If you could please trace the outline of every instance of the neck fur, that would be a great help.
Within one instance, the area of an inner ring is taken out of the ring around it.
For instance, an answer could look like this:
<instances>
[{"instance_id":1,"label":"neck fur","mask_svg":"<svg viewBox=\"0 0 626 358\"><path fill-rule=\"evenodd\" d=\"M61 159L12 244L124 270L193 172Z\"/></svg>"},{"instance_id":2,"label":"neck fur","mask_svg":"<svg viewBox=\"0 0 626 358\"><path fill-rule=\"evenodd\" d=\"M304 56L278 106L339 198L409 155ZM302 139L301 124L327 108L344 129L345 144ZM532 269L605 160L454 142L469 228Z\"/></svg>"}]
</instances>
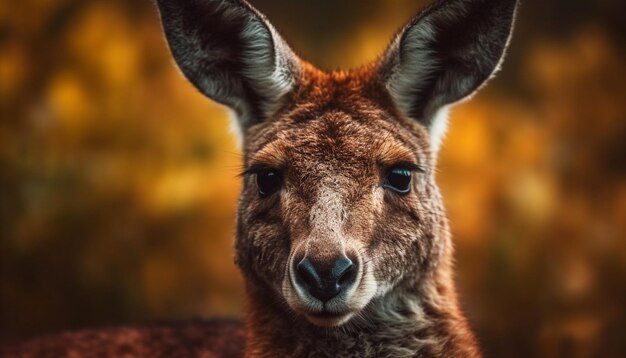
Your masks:
<instances>
[{"instance_id":1,"label":"neck fur","mask_svg":"<svg viewBox=\"0 0 626 358\"><path fill-rule=\"evenodd\" d=\"M248 281L247 290L248 295L246 325L246 357L299 357L304 356L325 357L415 357L480 357L476 340L460 310L451 275L451 260L445 260L435 272L415 282L403 282L384 296L374 300L367 306L364 312L341 327L329 329L315 326L289 310L273 292L270 288L255 282Z\"/></svg>"}]
</instances>

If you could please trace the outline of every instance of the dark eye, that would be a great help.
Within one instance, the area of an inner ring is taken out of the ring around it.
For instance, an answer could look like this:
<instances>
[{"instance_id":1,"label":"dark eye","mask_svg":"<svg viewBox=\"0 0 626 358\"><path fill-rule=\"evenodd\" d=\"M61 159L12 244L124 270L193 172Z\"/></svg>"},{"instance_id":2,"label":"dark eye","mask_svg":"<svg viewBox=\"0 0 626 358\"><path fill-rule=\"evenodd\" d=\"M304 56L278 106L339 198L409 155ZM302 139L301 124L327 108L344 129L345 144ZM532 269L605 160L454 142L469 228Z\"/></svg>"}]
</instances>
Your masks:
<instances>
[{"instance_id":1,"label":"dark eye","mask_svg":"<svg viewBox=\"0 0 626 358\"><path fill-rule=\"evenodd\" d=\"M387 174L386 181L383 186L384 188L389 189L399 194L405 194L409 192L411 188L410 184L411 184L412 171L409 169L401 167L394 167L389 170Z\"/></svg>"},{"instance_id":2,"label":"dark eye","mask_svg":"<svg viewBox=\"0 0 626 358\"><path fill-rule=\"evenodd\" d=\"M281 187L282 179L279 172L273 169L263 169L256 174L256 180L260 196L268 196L275 192Z\"/></svg>"}]
</instances>

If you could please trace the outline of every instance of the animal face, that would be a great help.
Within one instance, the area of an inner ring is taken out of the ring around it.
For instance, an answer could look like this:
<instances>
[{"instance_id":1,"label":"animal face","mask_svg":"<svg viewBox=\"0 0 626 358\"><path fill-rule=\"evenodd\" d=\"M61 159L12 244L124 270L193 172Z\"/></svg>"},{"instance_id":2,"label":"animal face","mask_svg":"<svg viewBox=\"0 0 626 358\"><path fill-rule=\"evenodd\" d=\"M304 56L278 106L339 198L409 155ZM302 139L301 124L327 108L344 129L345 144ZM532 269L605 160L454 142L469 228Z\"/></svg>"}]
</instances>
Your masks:
<instances>
[{"instance_id":1,"label":"animal face","mask_svg":"<svg viewBox=\"0 0 626 358\"><path fill-rule=\"evenodd\" d=\"M439 232L442 218L441 205L432 174L433 159L428 131L410 119L401 117L392 107L386 109L384 96L367 97L368 87L376 87L363 73L355 72L346 74L324 75L314 74L309 88L303 88L290 106L273 119L253 127L248 131L244 188L239 209L238 260L244 270L253 272L267 282L296 312L304 314L311 322L324 326L340 325L364 308L374 297L383 295L402 279L419 275L416 266L426 269L429 260L437 257L434 232Z\"/></svg>"},{"instance_id":2,"label":"animal face","mask_svg":"<svg viewBox=\"0 0 626 358\"><path fill-rule=\"evenodd\" d=\"M374 300L433 271L449 242L445 216L433 174L447 106L470 95L492 76L501 60L510 32L516 1L459 0L439 1L414 18L393 40L384 55L372 64L349 72L321 72L296 56L268 21L246 2L235 0L158 0L165 32L174 56L183 73L202 93L234 110L244 146L244 188L239 202L236 259L249 285L267 291L294 312L316 325L328 327L343 325Z\"/></svg>"}]
</instances>

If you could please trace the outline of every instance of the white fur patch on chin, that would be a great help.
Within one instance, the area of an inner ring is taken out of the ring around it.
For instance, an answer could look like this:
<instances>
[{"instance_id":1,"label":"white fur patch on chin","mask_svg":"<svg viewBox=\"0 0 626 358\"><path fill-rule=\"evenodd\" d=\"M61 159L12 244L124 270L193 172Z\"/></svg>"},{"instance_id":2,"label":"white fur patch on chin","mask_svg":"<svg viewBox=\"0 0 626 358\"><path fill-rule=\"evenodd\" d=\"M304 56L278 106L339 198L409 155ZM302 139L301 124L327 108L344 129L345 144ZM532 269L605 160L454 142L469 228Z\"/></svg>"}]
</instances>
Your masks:
<instances>
[{"instance_id":1,"label":"white fur patch on chin","mask_svg":"<svg viewBox=\"0 0 626 358\"><path fill-rule=\"evenodd\" d=\"M332 317L323 317L306 314L305 315L308 321L318 326L327 328L338 327L348 322L355 314L351 312L340 316Z\"/></svg>"}]
</instances>

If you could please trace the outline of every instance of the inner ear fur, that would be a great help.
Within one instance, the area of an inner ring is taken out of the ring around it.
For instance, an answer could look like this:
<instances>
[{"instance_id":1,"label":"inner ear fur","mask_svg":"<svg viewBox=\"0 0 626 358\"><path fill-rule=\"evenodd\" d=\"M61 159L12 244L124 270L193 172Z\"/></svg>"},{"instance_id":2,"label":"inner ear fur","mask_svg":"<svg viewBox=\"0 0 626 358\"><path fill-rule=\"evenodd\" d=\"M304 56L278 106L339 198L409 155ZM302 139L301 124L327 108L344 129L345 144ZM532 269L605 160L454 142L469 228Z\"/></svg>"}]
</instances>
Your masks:
<instances>
[{"instance_id":1,"label":"inner ear fur","mask_svg":"<svg viewBox=\"0 0 626 358\"><path fill-rule=\"evenodd\" d=\"M470 96L495 74L502 60L512 32L512 27L517 4L517 0L439 0L416 16L397 34L378 64L378 73L399 109L409 117L420 122L430 129L434 142L438 142L445 126L445 114L447 106Z\"/></svg>"},{"instance_id":2,"label":"inner ear fur","mask_svg":"<svg viewBox=\"0 0 626 358\"><path fill-rule=\"evenodd\" d=\"M176 62L187 79L206 96L233 109L236 115L240 128L244 129L248 126L265 120L277 107L282 97L292 89L295 83L299 69L297 57L265 17L244 0L156 0L167 41Z\"/></svg>"}]
</instances>

